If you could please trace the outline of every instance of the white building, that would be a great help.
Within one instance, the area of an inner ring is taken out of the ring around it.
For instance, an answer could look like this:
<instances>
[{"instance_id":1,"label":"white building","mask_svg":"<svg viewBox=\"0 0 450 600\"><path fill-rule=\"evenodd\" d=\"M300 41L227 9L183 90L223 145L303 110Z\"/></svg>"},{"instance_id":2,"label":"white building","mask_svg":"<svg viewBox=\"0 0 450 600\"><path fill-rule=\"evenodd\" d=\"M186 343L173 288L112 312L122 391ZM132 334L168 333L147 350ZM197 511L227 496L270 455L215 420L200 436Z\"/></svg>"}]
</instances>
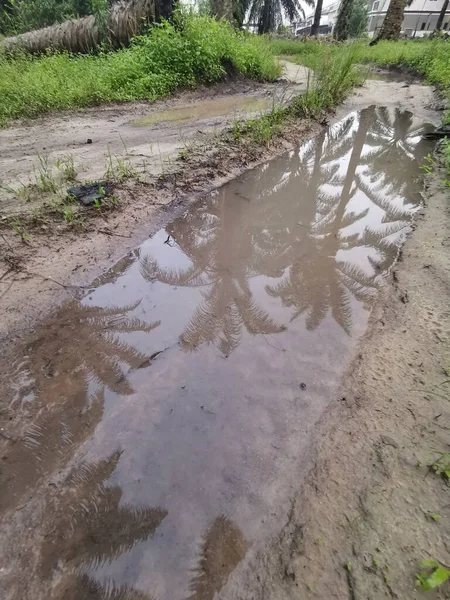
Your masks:
<instances>
[{"instance_id":1,"label":"white building","mask_svg":"<svg viewBox=\"0 0 450 600\"><path fill-rule=\"evenodd\" d=\"M420 37L430 34L435 28L444 0L412 0L412 2L406 5L402 27L402 33L409 37ZM388 8L390 0L370 0L369 11L368 31L370 36L375 35L380 29ZM450 4L441 28L445 31L448 31L450 27Z\"/></svg>"},{"instance_id":2,"label":"white building","mask_svg":"<svg viewBox=\"0 0 450 600\"><path fill-rule=\"evenodd\" d=\"M431 33L435 28L444 0L412 0L405 8L404 19L401 32L408 37L421 37ZM368 27L369 36L375 35L380 29L386 14L390 0L369 0ZM336 22L340 3L339 0L324 7L321 16L319 33L323 34L332 33ZM292 30L298 35L309 34L314 18L314 9L306 14L305 20L292 24ZM442 30L450 32L450 4L443 22Z\"/></svg>"}]
</instances>

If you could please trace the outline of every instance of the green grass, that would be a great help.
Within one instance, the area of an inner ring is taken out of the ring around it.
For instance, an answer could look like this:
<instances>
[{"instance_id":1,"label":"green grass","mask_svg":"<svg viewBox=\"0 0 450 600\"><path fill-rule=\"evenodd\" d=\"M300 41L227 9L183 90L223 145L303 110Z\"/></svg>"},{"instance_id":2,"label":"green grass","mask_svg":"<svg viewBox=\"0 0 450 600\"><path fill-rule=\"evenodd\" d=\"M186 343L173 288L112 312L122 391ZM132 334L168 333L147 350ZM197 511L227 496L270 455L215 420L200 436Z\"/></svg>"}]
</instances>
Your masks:
<instances>
[{"instance_id":1,"label":"green grass","mask_svg":"<svg viewBox=\"0 0 450 600\"><path fill-rule=\"evenodd\" d=\"M362 42L355 42L351 45L355 50L358 63L369 63L384 67L397 67L403 69L411 69L425 77L427 82L439 85L442 94L447 100L448 107L450 108L450 43L438 38L434 40L409 40L394 42L382 42L372 47ZM314 68L320 65L323 55L326 51L335 58L348 51L349 44L323 44L311 41L303 42L292 40L274 40L267 43L274 55L287 55L295 62ZM450 109L444 116L443 123L450 122Z\"/></svg>"},{"instance_id":2,"label":"green grass","mask_svg":"<svg viewBox=\"0 0 450 600\"><path fill-rule=\"evenodd\" d=\"M358 55L354 47L350 46L338 53L334 53L325 48L313 74L311 74L306 91L293 99L287 107L274 106L272 110L258 118L235 123L232 130L233 141L248 145L267 145L272 138L292 119L317 118L326 111L332 109L342 102L355 85L362 82L363 76L360 69L355 68Z\"/></svg>"},{"instance_id":3,"label":"green grass","mask_svg":"<svg viewBox=\"0 0 450 600\"><path fill-rule=\"evenodd\" d=\"M175 26L166 22L153 28L149 34L135 39L130 48L93 55L72 56L67 53L51 54L39 57L21 55L10 58L0 54L0 123L5 124L10 119L22 116L33 116L53 109L76 108L113 101L151 100L168 95L181 88L191 88L203 83L212 83L225 77L227 73L238 73L254 79L273 80L279 75L279 70L267 46L263 46L257 42L255 37L238 32L225 23L206 17L179 15Z\"/></svg>"}]
</instances>

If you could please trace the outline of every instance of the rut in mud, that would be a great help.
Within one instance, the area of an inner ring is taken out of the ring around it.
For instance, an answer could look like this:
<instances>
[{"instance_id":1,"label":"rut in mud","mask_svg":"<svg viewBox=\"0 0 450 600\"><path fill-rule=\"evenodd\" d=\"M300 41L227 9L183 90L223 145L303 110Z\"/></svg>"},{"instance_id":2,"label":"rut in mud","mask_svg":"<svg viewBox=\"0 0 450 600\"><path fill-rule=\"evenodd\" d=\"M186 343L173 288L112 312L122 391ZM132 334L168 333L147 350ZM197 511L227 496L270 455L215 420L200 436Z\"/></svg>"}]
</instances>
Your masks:
<instances>
[{"instance_id":1,"label":"rut in mud","mask_svg":"<svg viewBox=\"0 0 450 600\"><path fill-rule=\"evenodd\" d=\"M428 126L406 112L372 106L348 116L297 149L250 172L197 203L130 254L118 271L96 283L84 298L65 304L30 337L8 364L9 374L2 383L9 401L1 413L1 510L3 535L0 553L5 598L62 599L122 597L167 600L183 599L212 600L216 593L224 594L231 578L238 581L253 554L268 552L271 537L277 535L289 519L291 503L310 465L309 454L314 425L333 395L367 325L370 309L421 202L420 164L432 146L421 138Z\"/></svg>"}]
</instances>

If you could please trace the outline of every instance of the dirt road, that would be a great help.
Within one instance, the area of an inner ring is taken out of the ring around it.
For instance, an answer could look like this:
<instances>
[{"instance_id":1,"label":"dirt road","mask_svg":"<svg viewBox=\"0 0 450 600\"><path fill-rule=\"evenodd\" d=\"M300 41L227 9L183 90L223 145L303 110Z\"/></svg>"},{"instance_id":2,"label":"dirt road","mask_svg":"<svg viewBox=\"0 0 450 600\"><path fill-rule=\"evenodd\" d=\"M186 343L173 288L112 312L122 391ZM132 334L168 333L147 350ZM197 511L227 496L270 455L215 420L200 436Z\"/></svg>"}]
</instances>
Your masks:
<instances>
[{"instance_id":1,"label":"dirt road","mask_svg":"<svg viewBox=\"0 0 450 600\"><path fill-rule=\"evenodd\" d=\"M94 238L62 243L59 260L53 254L52 280L29 279L17 284L44 291L28 305L43 313L31 333L18 325L19 306L11 301L7 324L22 338L4 345L1 386L7 399L1 406L1 500L0 586L5 599L156 599L271 598L413 598L417 561L430 555L447 564L448 501L444 480L417 467L417 461L426 462L428 448L445 449L449 414L446 375L450 329L446 297L449 279L448 214L443 193L434 179L426 193L427 211L418 221L424 177L419 165L433 147L421 137L437 118L430 89L414 84L372 80L340 110L335 122L301 144L197 200L144 226L155 233L87 289L68 288L75 278L66 276L74 262L96 248L98 266L105 251L121 252L122 239L110 240L106 250ZM46 317L45 302L56 286L67 299ZM417 228L399 260L400 247L416 221ZM87 268L80 280L92 278L94 269ZM37 264L28 263L27 273L36 272ZM53 282L63 277L65 289Z\"/></svg>"},{"instance_id":2,"label":"dirt road","mask_svg":"<svg viewBox=\"0 0 450 600\"><path fill-rule=\"evenodd\" d=\"M68 111L18 124L0 130L0 213L18 212L17 200L5 191L7 187L18 187L19 182L26 183L33 181L34 175L33 169L39 169L38 155L44 157L53 168L57 160L72 155L79 180L94 180L104 177L111 156L127 160L142 176L159 174L165 168L165 163L175 158L182 149L220 131L235 120L259 115L279 103L286 102L305 87L307 79L307 69L282 60L284 66L283 81L275 84L260 84L248 81L231 82L180 94L174 98L160 100L153 103L137 103L89 108L78 112Z\"/></svg>"}]
</instances>

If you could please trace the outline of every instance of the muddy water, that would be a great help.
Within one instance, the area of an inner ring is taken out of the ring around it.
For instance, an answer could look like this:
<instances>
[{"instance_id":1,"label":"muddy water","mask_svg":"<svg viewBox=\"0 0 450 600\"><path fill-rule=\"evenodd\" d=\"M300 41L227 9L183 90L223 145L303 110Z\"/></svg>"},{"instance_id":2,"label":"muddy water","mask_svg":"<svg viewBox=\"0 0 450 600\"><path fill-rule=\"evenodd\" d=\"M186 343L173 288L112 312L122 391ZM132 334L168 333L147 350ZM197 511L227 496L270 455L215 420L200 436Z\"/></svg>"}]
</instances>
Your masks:
<instances>
[{"instance_id":1,"label":"muddy water","mask_svg":"<svg viewBox=\"0 0 450 600\"><path fill-rule=\"evenodd\" d=\"M221 116L225 116L239 111L250 113L267 110L273 104L274 100L269 98L263 99L243 94L220 98L199 101L194 104L178 107L175 109L155 112L146 117L131 122L131 125L138 126L149 126L165 122L169 122L182 123L191 120L210 118Z\"/></svg>"},{"instance_id":2,"label":"muddy water","mask_svg":"<svg viewBox=\"0 0 450 600\"><path fill-rule=\"evenodd\" d=\"M295 150L251 172L195 204L129 255L125 263L81 300L66 305L24 342L3 383L8 398L2 405L1 489L2 541L0 547L1 582L5 598L104 599L212 600L241 576L253 554L269 551L269 540L283 528L307 467L315 423L330 401L367 325L370 308L420 203L420 163L431 147L420 136L428 128L406 112L372 107L351 115Z\"/></svg>"}]
</instances>

